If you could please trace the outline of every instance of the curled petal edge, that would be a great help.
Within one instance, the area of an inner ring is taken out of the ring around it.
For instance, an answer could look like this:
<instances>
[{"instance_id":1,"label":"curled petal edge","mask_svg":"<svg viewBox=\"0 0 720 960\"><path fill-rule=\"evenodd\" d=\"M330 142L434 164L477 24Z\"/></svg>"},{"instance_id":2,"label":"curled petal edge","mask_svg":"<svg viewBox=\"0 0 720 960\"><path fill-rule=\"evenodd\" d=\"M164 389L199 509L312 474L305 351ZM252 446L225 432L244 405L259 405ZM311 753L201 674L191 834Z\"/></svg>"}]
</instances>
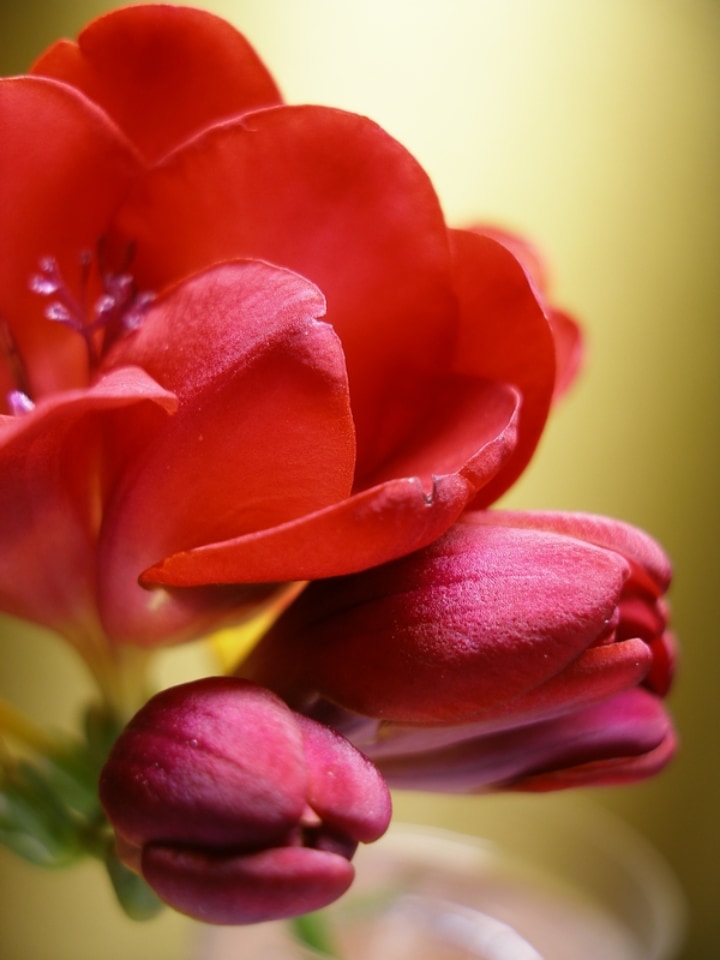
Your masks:
<instances>
[{"instance_id":1,"label":"curled petal edge","mask_svg":"<svg viewBox=\"0 0 720 960\"><path fill-rule=\"evenodd\" d=\"M515 390L506 386L507 404L494 437L488 441L454 473L434 477L430 491L417 476L390 480L299 519L248 535L174 554L145 570L141 576L142 585L193 586L206 583L261 582L316 579L356 572L412 552L434 541L452 525L481 486L497 474L514 450L520 400Z\"/></svg>"}]
</instances>

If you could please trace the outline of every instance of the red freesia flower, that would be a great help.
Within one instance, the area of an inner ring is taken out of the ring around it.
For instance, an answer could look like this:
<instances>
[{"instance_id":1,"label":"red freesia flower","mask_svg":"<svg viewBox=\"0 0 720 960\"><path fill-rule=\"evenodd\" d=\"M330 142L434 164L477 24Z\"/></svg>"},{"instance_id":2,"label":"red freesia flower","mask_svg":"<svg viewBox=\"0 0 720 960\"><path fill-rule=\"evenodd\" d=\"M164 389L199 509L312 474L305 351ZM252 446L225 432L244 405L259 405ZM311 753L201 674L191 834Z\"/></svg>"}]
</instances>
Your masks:
<instances>
[{"instance_id":1,"label":"red freesia flower","mask_svg":"<svg viewBox=\"0 0 720 960\"><path fill-rule=\"evenodd\" d=\"M147 646L186 639L253 608L283 582L348 574L410 553L442 535L467 507L486 507L515 480L535 448L554 391L574 364L576 331L568 319L559 327L505 237L448 230L427 175L401 146L367 118L317 106L283 106L273 82L249 46L229 25L207 13L168 5L122 9L90 24L77 44L61 41L40 57L29 76L0 81L0 329L0 385L8 402L0 423L0 607L59 630L85 649L109 641Z\"/></svg>"},{"instance_id":2,"label":"red freesia flower","mask_svg":"<svg viewBox=\"0 0 720 960\"><path fill-rule=\"evenodd\" d=\"M637 779L655 772L667 762L674 749L675 735L661 702L670 685L674 664L674 647L662 598L670 579L669 562L658 545L642 532L618 521L581 514L496 512L469 512L442 538L416 554L356 575L315 583L281 616L242 668L244 673L280 692L294 707L327 719L347 733L377 764L392 785L466 792L490 787L536 789Z\"/></svg>"},{"instance_id":3,"label":"red freesia flower","mask_svg":"<svg viewBox=\"0 0 720 960\"><path fill-rule=\"evenodd\" d=\"M120 736L102 775L101 794L124 860L175 908L211 922L249 922L306 912L339 897L351 880L354 847L383 833L390 813L384 782L431 789L545 788L637 778L658 769L673 752L674 735L661 701L670 683L673 656L663 601L670 570L662 550L645 535L619 522L572 514L512 514L485 510L517 479L536 447L552 402L578 369L580 341L575 322L549 302L541 264L529 244L495 229L449 230L428 177L408 152L370 120L337 109L283 105L273 81L248 44L229 25L205 12L159 4L122 9L92 22L76 44L62 40L41 56L28 76L0 80L0 611L46 625L79 647L118 714L139 684L120 675L131 645L146 648L188 640L288 599L287 583L311 581L239 668L245 678L211 678L164 692L149 702Z\"/></svg>"},{"instance_id":4,"label":"red freesia flower","mask_svg":"<svg viewBox=\"0 0 720 960\"><path fill-rule=\"evenodd\" d=\"M388 828L391 802L385 784L373 765L336 732L290 711L273 693L239 679L213 677L168 689L152 698L130 722L113 747L100 779L100 797L117 834L119 852L127 865L142 875L161 898L182 912L211 923L247 923L292 916L320 908L340 896L351 885L354 871L350 862L359 842L374 841Z\"/></svg>"}]
</instances>

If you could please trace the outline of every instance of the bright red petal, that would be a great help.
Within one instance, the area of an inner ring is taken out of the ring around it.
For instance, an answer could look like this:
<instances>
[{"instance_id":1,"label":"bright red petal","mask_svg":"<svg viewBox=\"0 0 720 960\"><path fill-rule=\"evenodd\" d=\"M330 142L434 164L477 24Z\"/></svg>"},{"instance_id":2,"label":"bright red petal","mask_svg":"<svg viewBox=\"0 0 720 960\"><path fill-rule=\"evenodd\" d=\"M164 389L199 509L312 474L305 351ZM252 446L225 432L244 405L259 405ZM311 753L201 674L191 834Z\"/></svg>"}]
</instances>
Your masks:
<instances>
[{"instance_id":1,"label":"bright red petal","mask_svg":"<svg viewBox=\"0 0 720 960\"><path fill-rule=\"evenodd\" d=\"M45 319L42 312L48 301L29 291L30 278L37 273L40 257L54 256L75 294L80 296L81 256L84 250L95 254L98 242L107 229L108 221L129 181L141 170L141 163L128 142L99 109L70 87L39 78L0 80L0 209L3 213L0 234L0 320L7 323L25 365L34 399L54 390L87 383L87 361L83 339L63 326Z\"/></svg>"},{"instance_id":2,"label":"bright red petal","mask_svg":"<svg viewBox=\"0 0 720 960\"><path fill-rule=\"evenodd\" d=\"M555 383L555 353L552 335L542 309L520 264L506 248L490 238L469 232L455 231L451 234L455 261L455 287L460 303L461 328L455 363L456 369L460 372L511 384L518 389L523 399L519 428L518 446L509 465L479 494L472 506L487 506L506 490L523 470L535 449L545 423Z\"/></svg>"},{"instance_id":3,"label":"bright red petal","mask_svg":"<svg viewBox=\"0 0 720 960\"><path fill-rule=\"evenodd\" d=\"M111 360L140 362L180 397L180 408L142 458L131 465L118 489L104 525L100 564L103 611L109 635L154 643L148 621L157 620L160 632L171 626L172 603L156 618L157 595L136 585L141 570L171 553L289 523L350 495L354 463L354 437L342 351L332 327L315 319L324 312L322 296L304 277L260 263L222 264L171 289L148 310L141 329L121 343ZM210 575L199 579L202 584L219 582ZM258 580L251 568L245 582Z\"/></svg>"},{"instance_id":4,"label":"bright red petal","mask_svg":"<svg viewBox=\"0 0 720 960\"><path fill-rule=\"evenodd\" d=\"M456 307L452 293L448 241L439 202L425 173L404 149L367 118L321 107L283 107L254 114L243 122L216 127L170 157L144 179L118 216L117 233L137 246L137 276L141 289L155 289L215 262L234 257L257 257L292 268L317 283L327 298L329 319L341 338L347 359L358 439L359 479L364 486L369 473L397 448L398 442L423 420L432 400L423 393L428 380L447 370L456 336Z\"/></svg>"},{"instance_id":5,"label":"bright red petal","mask_svg":"<svg viewBox=\"0 0 720 960\"><path fill-rule=\"evenodd\" d=\"M554 338L557 370L554 395L554 399L560 398L573 383L580 369L583 356L583 343L582 332L577 324L569 315L553 306L550 299L549 283L546 265L542 256L535 246L530 243L523 237L500 229L481 225L472 228L475 233L494 239L510 250L522 265L544 308Z\"/></svg>"},{"instance_id":6,"label":"bright red petal","mask_svg":"<svg viewBox=\"0 0 720 960\"><path fill-rule=\"evenodd\" d=\"M555 344L557 374L554 395L555 401L563 396L575 381L581 369L584 351L583 335L581 329L574 319L564 312L551 309L548 313L548 317Z\"/></svg>"},{"instance_id":7,"label":"bright red petal","mask_svg":"<svg viewBox=\"0 0 720 960\"><path fill-rule=\"evenodd\" d=\"M481 392L485 402L477 406L472 452L466 461L455 460L455 472L431 478L427 487L419 477L406 477L385 482L321 510L280 526L172 556L144 573L143 578L149 584L188 585L200 583L315 579L363 570L419 549L437 539L456 520L475 491L497 473L514 448L517 398L512 390L486 384ZM436 462L449 467L447 459L426 455L419 441L414 458L416 465ZM432 453L436 439L431 432L427 440Z\"/></svg>"},{"instance_id":8,"label":"bright red petal","mask_svg":"<svg viewBox=\"0 0 720 960\"><path fill-rule=\"evenodd\" d=\"M231 116L280 103L280 96L273 80L250 45L229 23L205 11L167 5L148 5L117 10L92 22L80 35L78 44L61 40L46 51L32 67L35 74L59 79L81 90L111 116L149 161L157 160L203 128Z\"/></svg>"},{"instance_id":9,"label":"bright red petal","mask_svg":"<svg viewBox=\"0 0 720 960\"><path fill-rule=\"evenodd\" d=\"M94 619L95 541L102 488L108 480L98 468L99 454L111 431L114 443L120 443L124 432L134 436L145 421L147 402L168 413L174 409L176 399L138 369L117 369L86 391L71 391L52 397L24 416L0 418L0 560L0 606L4 611L73 635Z\"/></svg>"}]
</instances>

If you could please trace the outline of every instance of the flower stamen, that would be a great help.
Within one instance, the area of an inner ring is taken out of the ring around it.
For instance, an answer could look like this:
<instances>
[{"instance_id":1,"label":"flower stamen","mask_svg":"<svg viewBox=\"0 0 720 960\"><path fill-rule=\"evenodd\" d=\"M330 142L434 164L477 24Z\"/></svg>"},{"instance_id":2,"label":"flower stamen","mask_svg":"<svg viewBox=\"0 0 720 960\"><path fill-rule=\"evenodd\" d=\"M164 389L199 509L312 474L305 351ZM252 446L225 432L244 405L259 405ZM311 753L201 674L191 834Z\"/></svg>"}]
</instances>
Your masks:
<instances>
[{"instance_id":1,"label":"flower stamen","mask_svg":"<svg viewBox=\"0 0 720 960\"><path fill-rule=\"evenodd\" d=\"M138 293L132 276L126 269L133 255L129 248L123 270L116 273L106 269L103 263L103 244L99 243L97 261L101 292L90 307L88 295L93 258L92 252L85 250L80 255L80 298L74 295L63 276L56 259L50 255L40 259L38 272L30 278L30 289L37 294L50 300L44 311L45 318L51 322L60 323L82 336L86 344L90 369L95 370L106 352L115 341L140 325L144 311L155 296L148 293Z\"/></svg>"}]
</instances>

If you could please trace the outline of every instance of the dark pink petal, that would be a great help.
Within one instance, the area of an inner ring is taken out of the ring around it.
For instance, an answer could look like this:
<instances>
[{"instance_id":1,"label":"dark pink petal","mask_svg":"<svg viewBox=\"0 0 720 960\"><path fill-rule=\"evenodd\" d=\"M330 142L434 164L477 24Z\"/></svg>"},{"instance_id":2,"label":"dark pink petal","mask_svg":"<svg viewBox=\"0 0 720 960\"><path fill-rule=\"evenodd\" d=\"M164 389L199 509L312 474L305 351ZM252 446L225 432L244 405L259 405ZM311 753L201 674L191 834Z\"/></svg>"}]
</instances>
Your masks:
<instances>
[{"instance_id":1,"label":"dark pink petal","mask_svg":"<svg viewBox=\"0 0 720 960\"><path fill-rule=\"evenodd\" d=\"M406 466L454 466L458 472L426 479L427 487L418 476L389 480L324 509L270 529L176 554L145 571L142 578L147 584L188 585L209 582L221 583L320 578L358 571L419 549L438 538L457 518L478 489L499 471L513 450L518 397L510 388L467 381L467 390L461 390L454 399L462 406L476 400L467 421L449 416L447 436L429 430L427 437L413 438L418 447L406 453ZM452 411L447 401L437 401L448 414ZM466 455L475 448L464 464L457 454Z\"/></svg>"},{"instance_id":2,"label":"dark pink petal","mask_svg":"<svg viewBox=\"0 0 720 960\"><path fill-rule=\"evenodd\" d=\"M543 532L472 523L464 518L441 539L422 552L345 579L313 583L282 616L243 666L244 674L277 690L293 704L316 692L354 712L385 719L417 723L458 722L512 702L561 674L603 635L612 618L629 569L621 556L578 541Z\"/></svg>"},{"instance_id":3,"label":"dark pink petal","mask_svg":"<svg viewBox=\"0 0 720 960\"><path fill-rule=\"evenodd\" d=\"M559 674L540 686L514 700L485 708L480 703L474 717L458 723L423 726L383 721L379 732L373 736L372 731L362 731L363 739L357 740L352 730L348 736L376 762L385 757L405 756L445 748L512 729L533 725L603 701L614 695L637 686L646 676L651 658L650 649L641 640L632 640L617 644L591 648Z\"/></svg>"},{"instance_id":4,"label":"dark pink petal","mask_svg":"<svg viewBox=\"0 0 720 960\"><path fill-rule=\"evenodd\" d=\"M325 824L364 843L376 840L387 830L391 816L391 799L384 782L373 764L361 754L344 738L328 727L300 715L294 715L303 735L304 749L308 770L307 801Z\"/></svg>"},{"instance_id":5,"label":"dark pink petal","mask_svg":"<svg viewBox=\"0 0 720 960\"><path fill-rule=\"evenodd\" d=\"M342 894L352 882L353 869L349 862L359 842L377 839L389 825L391 800L384 782L371 763L337 733L292 712L270 691L234 677L208 677L159 692L138 712L116 741L100 776L99 796L116 834L118 855L131 870L141 873L162 899L177 909L208 923L249 923L292 916L324 906Z\"/></svg>"},{"instance_id":6,"label":"dark pink petal","mask_svg":"<svg viewBox=\"0 0 720 960\"><path fill-rule=\"evenodd\" d=\"M670 719L660 700L643 690L639 689L621 695L576 718L568 717L568 729L573 718L580 720L574 730L568 730L567 751L560 764L557 760L544 771L526 775L515 788L536 792L581 787L632 783L655 775L673 758L677 745L677 738Z\"/></svg>"},{"instance_id":7,"label":"dark pink petal","mask_svg":"<svg viewBox=\"0 0 720 960\"><path fill-rule=\"evenodd\" d=\"M137 368L119 368L107 374L89 389L61 392L41 401L33 411L17 417L0 417L0 569L0 606L7 612L71 634L94 627L95 541L104 485L112 480L100 469L101 452L111 433L113 445L122 448L127 435L134 439L145 433L151 419L155 425L176 407L175 397Z\"/></svg>"},{"instance_id":8,"label":"dark pink petal","mask_svg":"<svg viewBox=\"0 0 720 960\"><path fill-rule=\"evenodd\" d=\"M282 842L301 816L305 806L307 775L303 754L303 738L290 710L268 690L230 678L211 677L161 691L135 716L114 745L100 781L100 797L115 829L124 839L139 847L150 841L222 848L271 846Z\"/></svg>"},{"instance_id":9,"label":"dark pink petal","mask_svg":"<svg viewBox=\"0 0 720 960\"><path fill-rule=\"evenodd\" d=\"M287 847L234 856L230 853L215 854L152 844L144 849L142 859L142 870L144 877L160 898L177 910L205 923L222 924L247 924L292 917L319 909L340 897L351 885L355 869L345 857L329 852L303 847Z\"/></svg>"},{"instance_id":10,"label":"dark pink petal","mask_svg":"<svg viewBox=\"0 0 720 960\"><path fill-rule=\"evenodd\" d=\"M618 639L624 639L630 637L641 637L648 643L662 634L667 623L667 617L663 608L658 604L654 602L654 597L645 593L633 593L626 589L625 594L619 606L620 614L620 623L618 629Z\"/></svg>"},{"instance_id":11,"label":"dark pink petal","mask_svg":"<svg viewBox=\"0 0 720 960\"><path fill-rule=\"evenodd\" d=\"M328 299L328 319L340 336L347 360L359 446L359 480L366 485L369 476L424 419L434 400L424 393L428 380L447 370L456 335L456 305L452 290L448 240L440 206L426 174L401 146L367 118L325 108L300 106L261 111L240 121L214 128L169 157L140 182L115 223L120 240L137 244L137 278L142 289L158 289L211 263L237 257L259 258L294 269L317 284Z\"/></svg>"},{"instance_id":12,"label":"dark pink petal","mask_svg":"<svg viewBox=\"0 0 720 960\"><path fill-rule=\"evenodd\" d=\"M77 44L63 39L48 49L33 66L33 73L61 80L79 89L105 111L131 139L148 161L154 161L206 126L228 117L280 103L280 95L271 77L247 41L225 21L205 11L167 5L147 5L117 10L93 21L80 35Z\"/></svg>"},{"instance_id":13,"label":"dark pink petal","mask_svg":"<svg viewBox=\"0 0 720 960\"><path fill-rule=\"evenodd\" d=\"M381 721L374 731L368 722L357 725L357 734L350 726L348 736L378 764L422 755L429 757L472 741L478 743L507 732L530 728L588 708L636 686L647 668L647 652L643 654L641 641L627 641L623 650L607 655L613 648L592 648L581 658L582 666L573 663L561 676L564 687L560 690L554 678L545 685L508 704L481 712L473 719L451 724L433 724L425 726ZM633 650L640 654L641 668L631 672L630 661ZM566 681L565 673L573 674Z\"/></svg>"},{"instance_id":14,"label":"dark pink petal","mask_svg":"<svg viewBox=\"0 0 720 960\"><path fill-rule=\"evenodd\" d=\"M139 331L121 342L111 362L140 362L180 396L180 408L143 456L131 461L108 509L100 545L100 601L104 624L110 636L145 644L155 643L178 629L187 612L182 599L138 587L137 578L145 568L170 554L294 521L347 497L353 484L354 436L342 350L333 329L315 318L322 313L323 301L316 289L300 276L258 262L219 265L167 291L149 310ZM202 571L194 582L204 584L221 582ZM251 571L245 582L260 581Z\"/></svg>"},{"instance_id":15,"label":"dark pink petal","mask_svg":"<svg viewBox=\"0 0 720 960\"><path fill-rule=\"evenodd\" d=\"M509 720L549 717L576 707L594 703L606 699L610 696L636 686L644 680L652 664L652 654L648 645L640 639L630 639L589 648L580 657L541 686L497 712L497 723L506 723L505 712Z\"/></svg>"},{"instance_id":16,"label":"dark pink petal","mask_svg":"<svg viewBox=\"0 0 720 960\"><path fill-rule=\"evenodd\" d=\"M530 512L514 511L493 511L490 515L478 512L472 516L472 522L479 524L486 523L541 530L575 538L622 554L632 565L633 582L637 588L642 588L657 596L666 590L670 582L672 572L668 557L658 543L646 533L638 528L619 520L599 515L582 513L539 511Z\"/></svg>"},{"instance_id":17,"label":"dark pink petal","mask_svg":"<svg viewBox=\"0 0 720 960\"><path fill-rule=\"evenodd\" d=\"M581 710L529 725L522 725L490 735L483 735L435 749L378 760L379 768L392 787L450 792L474 792L495 788L540 790L638 779L655 772L670 758L674 747L674 737L670 721L660 701L644 690L635 689Z\"/></svg>"},{"instance_id":18,"label":"dark pink petal","mask_svg":"<svg viewBox=\"0 0 720 960\"><path fill-rule=\"evenodd\" d=\"M101 110L70 88L50 80L24 77L0 82L0 209L3 213L0 234L0 323L8 325L26 370L33 400L54 390L87 384L87 359L83 339L60 324L47 321L43 315L47 300L29 291L29 284L41 257L54 256L76 296L80 296L81 258L83 251L94 252L129 181L139 173L143 166L129 143ZM92 301L97 280L95 276L88 294ZM0 366L6 362L0 352Z\"/></svg>"},{"instance_id":19,"label":"dark pink petal","mask_svg":"<svg viewBox=\"0 0 720 960\"><path fill-rule=\"evenodd\" d=\"M510 462L475 498L474 507L487 506L509 487L522 471L533 453L546 420L555 384L555 353L552 335L546 318L522 267L511 253L495 240L469 232L453 231L451 235L454 258L454 284L460 303L461 326L454 368L460 372L511 384L518 389L523 399L516 450Z\"/></svg>"},{"instance_id":20,"label":"dark pink petal","mask_svg":"<svg viewBox=\"0 0 720 960\"><path fill-rule=\"evenodd\" d=\"M516 789L528 792L541 792L602 786L616 786L634 783L655 776L662 771L673 758L677 749L678 741L672 730L654 749L636 756L624 756L589 762L568 768L537 775L520 782L516 788L509 786L503 789Z\"/></svg>"},{"instance_id":21,"label":"dark pink petal","mask_svg":"<svg viewBox=\"0 0 720 960\"><path fill-rule=\"evenodd\" d=\"M645 680L645 686L658 696L663 697L669 693L677 666L678 654L676 638L671 632L665 632L660 636L653 639L650 643L650 647L652 654L652 663Z\"/></svg>"}]
</instances>

